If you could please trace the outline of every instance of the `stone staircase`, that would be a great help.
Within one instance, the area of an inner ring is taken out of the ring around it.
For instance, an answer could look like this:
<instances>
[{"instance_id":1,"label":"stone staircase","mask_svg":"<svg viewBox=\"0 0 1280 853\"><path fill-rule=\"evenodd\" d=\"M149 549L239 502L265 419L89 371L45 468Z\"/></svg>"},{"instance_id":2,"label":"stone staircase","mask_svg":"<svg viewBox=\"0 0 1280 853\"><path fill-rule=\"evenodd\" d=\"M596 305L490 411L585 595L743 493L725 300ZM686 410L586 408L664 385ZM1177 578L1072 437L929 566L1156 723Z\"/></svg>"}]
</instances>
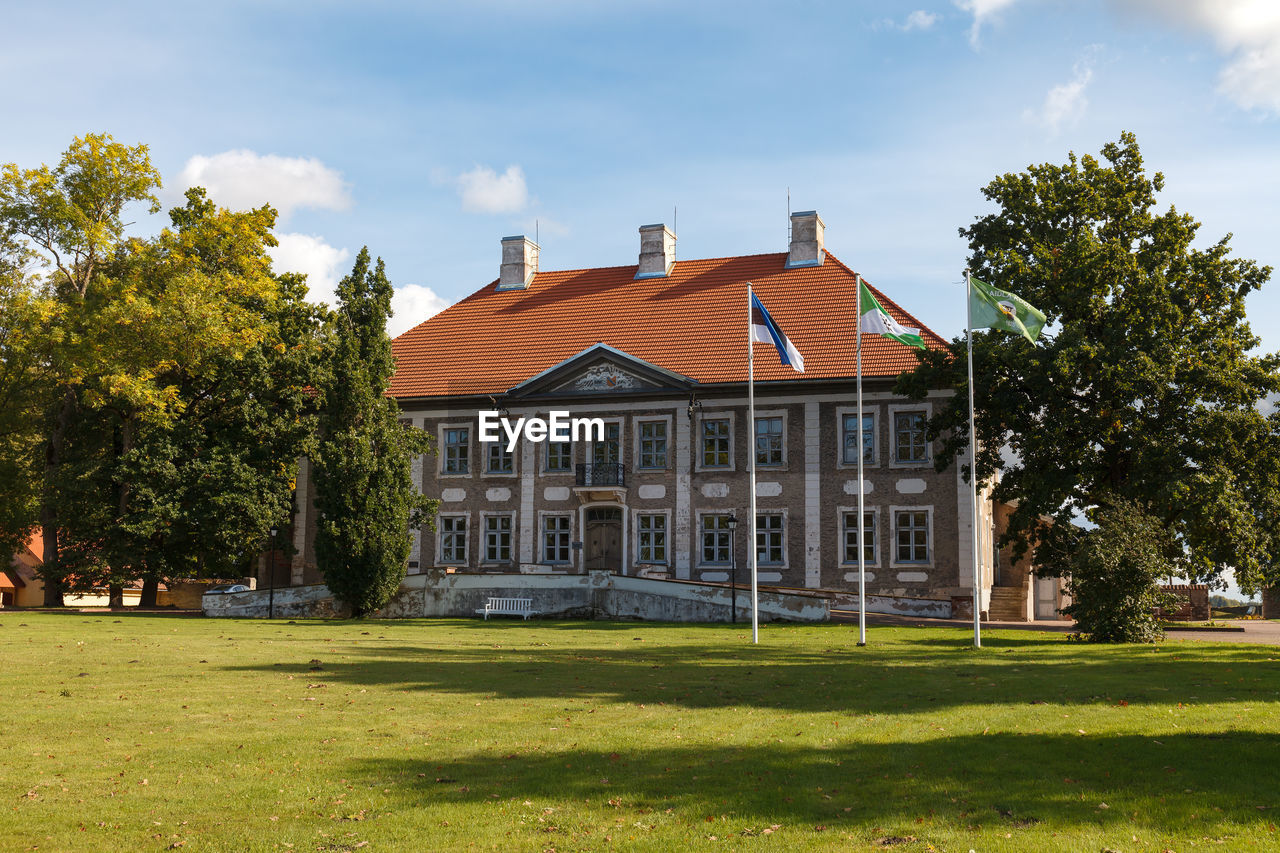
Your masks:
<instances>
[{"instance_id":1,"label":"stone staircase","mask_svg":"<svg viewBox=\"0 0 1280 853\"><path fill-rule=\"evenodd\" d=\"M1028 621L1027 604L1027 590L1022 587L1005 587L997 586L991 588L991 595L988 615L989 621L1014 621L1023 622Z\"/></svg>"}]
</instances>

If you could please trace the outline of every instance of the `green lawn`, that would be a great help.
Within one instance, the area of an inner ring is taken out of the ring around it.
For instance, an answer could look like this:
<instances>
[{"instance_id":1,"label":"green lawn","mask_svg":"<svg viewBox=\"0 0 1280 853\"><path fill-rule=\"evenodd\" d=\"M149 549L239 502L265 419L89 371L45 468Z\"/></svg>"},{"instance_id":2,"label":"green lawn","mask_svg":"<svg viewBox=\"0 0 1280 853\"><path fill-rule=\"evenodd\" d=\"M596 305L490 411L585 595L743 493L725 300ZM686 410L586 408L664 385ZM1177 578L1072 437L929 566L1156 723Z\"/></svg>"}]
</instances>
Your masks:
<instances>
[{"instance_id":1,"label":"green lawn","mask_svg":"<svg viewBox=\"0 0 1280 853\"><path fill-rule=\"evenodd\" d=\"M807 849L1159 851L1277 849L1280 812L1280 648L1173 641L1157 647L1070 645L1061 634L988 631L979 652L960 629L873 629L863 650L852 626L765 626L754 648L744 627L517 621L263 622L104 614L0 613L5 660L0 669L0 850L404 850Z\"/></svg>"}]
</instances>

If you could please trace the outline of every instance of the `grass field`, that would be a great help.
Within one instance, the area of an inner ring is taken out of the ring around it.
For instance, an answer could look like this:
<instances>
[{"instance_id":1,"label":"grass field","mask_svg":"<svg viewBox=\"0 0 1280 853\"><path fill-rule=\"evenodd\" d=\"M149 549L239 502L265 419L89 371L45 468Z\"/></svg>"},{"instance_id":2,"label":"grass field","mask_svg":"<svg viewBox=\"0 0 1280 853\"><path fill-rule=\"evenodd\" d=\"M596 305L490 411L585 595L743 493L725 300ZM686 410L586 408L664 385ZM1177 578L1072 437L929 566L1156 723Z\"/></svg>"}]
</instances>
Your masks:
<instances>
[{"instance_id":1,"label":"grass field","mask_svg":"<svg viewBox=\"0 0 1280 853\"><path fill-rule=\"evenodd\" d=\"M852 626L765 626L757 648L740 626L450 620L355 623L209 620L174 617L0 612L5 662L0 668L0 850L686 850L787 850L806 849L1160 851L1280 849L1280 648L1171 641L1158 647L1069 645L1061 634L987 631L984 650L972 650L966 631L943 628L872 629L870 646L859 650Z\"/></svg>"}]
</instances>

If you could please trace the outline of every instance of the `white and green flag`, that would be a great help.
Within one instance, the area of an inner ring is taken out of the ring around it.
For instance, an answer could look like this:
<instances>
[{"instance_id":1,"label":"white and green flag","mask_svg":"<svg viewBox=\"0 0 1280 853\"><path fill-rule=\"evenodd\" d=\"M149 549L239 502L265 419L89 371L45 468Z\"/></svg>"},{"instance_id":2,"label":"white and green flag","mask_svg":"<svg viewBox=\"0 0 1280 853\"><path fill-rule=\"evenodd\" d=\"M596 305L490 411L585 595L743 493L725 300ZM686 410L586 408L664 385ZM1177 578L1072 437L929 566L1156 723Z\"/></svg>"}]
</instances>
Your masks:
<instances>
[{"instance_id":1,"label":"white and green flag","mask_svg":"<svg viewBox=\"0 0 1280 853\"><path fill-rule=\"evenodd\" d=\"M882 335L905 345L924 349L928 348L921 337L919 328L906 327L895 321L881 305L864 281L860 281L860 306L859 308L861 333Z\"/></svg>"},{"instance_id":2,"label":"white and green flag","mask_svg":"<svg viewBox=\"0 0 1280 853\"><path fill-rule=\"evenodd\" d=\"M970 308L973 328L993 328L1020 334L1033 344L1045 324L1045 315L1018 296L975 279L971 278Z\"/></svg>"}]
</instances>

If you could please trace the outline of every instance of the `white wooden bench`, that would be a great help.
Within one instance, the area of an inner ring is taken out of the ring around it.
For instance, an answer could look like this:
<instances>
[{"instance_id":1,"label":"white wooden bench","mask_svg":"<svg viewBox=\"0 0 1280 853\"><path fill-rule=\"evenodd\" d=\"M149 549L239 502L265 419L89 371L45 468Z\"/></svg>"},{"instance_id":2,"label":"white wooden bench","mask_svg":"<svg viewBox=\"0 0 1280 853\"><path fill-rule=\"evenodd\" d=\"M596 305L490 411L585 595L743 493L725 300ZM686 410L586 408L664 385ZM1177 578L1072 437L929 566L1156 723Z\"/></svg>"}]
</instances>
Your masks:
<instances>
[{"instance_id":1,"label":"white wooden bench","mask_svg":"<svg viewBox=\"0 0 1280 853\"><path fill-rule=\"evenodd\" d=\"M507 615L520 616L527 620L531 615L536 615L540 612L531 608L532 598L502 597L489 597L484 607L476 610L476 614L482 614L486 620L492 615Z\"/></svg>"}]
</instances>

